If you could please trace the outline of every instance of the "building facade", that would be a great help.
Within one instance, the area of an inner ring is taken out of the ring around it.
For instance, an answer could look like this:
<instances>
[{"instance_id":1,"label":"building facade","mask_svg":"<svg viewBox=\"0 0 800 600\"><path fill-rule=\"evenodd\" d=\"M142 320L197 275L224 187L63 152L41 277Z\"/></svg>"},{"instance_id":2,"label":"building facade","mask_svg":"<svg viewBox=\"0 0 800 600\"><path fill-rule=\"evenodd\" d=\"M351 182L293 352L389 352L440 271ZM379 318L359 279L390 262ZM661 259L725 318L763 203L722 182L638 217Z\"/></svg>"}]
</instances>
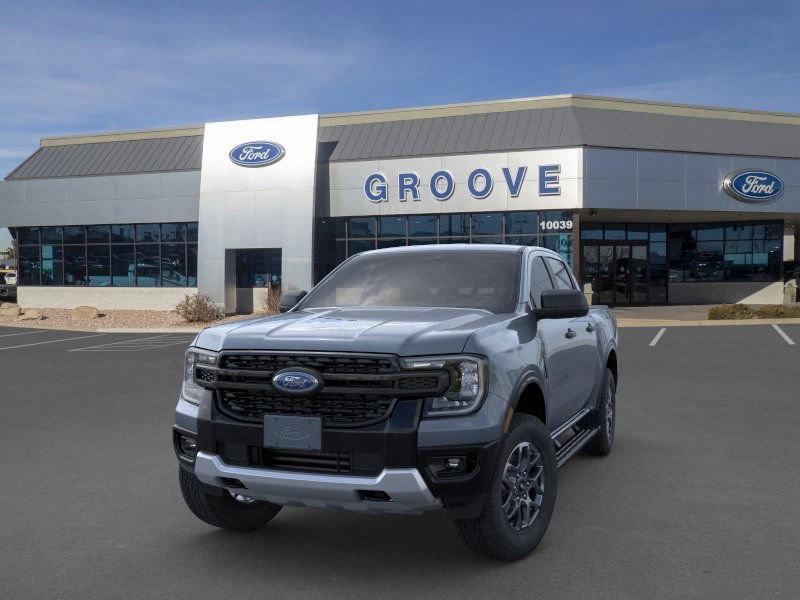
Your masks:
<instances>
[{"instance_id":1,"label":"building facade","mask_svg":"<svg viewBox=\"0 0 800 600\"><path fill-rule=\"evenodd\" d=\"M782 303L784 282L794 268L800 222L800 116L581 96L540 98L336 115L308 115L215 123L200 127L43 139L40 148L0 183L0 226L10 226L19 253L19 301L32 306L170 309L187 293L205 293L231 313L251 311L268 285L308 289L348 256L365 250L411 244L500 243L546 246L567 258L596 304Z\"/></svg>"}]
</instances>

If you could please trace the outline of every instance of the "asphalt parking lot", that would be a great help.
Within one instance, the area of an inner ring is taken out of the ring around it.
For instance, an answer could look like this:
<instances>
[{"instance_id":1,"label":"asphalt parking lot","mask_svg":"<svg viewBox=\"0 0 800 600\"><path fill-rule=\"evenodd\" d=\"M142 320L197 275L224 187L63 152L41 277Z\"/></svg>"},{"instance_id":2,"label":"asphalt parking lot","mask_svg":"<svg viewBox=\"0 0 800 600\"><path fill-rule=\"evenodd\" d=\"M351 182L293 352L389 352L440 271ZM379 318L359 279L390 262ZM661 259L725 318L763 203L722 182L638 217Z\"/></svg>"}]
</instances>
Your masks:
<instances>
[{"instance_id":1,"label":"asphalt parking lot","mask_svg":"<svg viewBox=\"0 0 800 600\"><path fill-rule=\"evenodd\" d=\"M260 533L236 534L216 530L195 519L182 504L170 438L171 415L179 384L183 352L191 334L105 334L0 328L0 591L3 598L299 598L671 598L796 598L800 592L800 443L797 431L800 424L800 325L781 325L783 336L769 325L717 327L628 328L621 330L622 389L617 404L618 419L615 450L605 459L578 456L560 471L558 506L546 536L531 558L509 565L476 557L459 541L444 515L378 517L310 509L286 509Z\"/></svg>"}]
</instances>

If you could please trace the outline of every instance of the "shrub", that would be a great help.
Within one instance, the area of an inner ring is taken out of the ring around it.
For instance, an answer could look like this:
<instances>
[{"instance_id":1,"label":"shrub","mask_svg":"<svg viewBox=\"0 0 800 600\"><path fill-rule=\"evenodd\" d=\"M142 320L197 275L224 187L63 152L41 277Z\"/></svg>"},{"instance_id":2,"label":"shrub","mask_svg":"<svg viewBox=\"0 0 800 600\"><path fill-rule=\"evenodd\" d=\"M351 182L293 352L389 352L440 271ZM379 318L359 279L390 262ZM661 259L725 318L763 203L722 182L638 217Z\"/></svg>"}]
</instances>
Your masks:
<instances>
[{"instance_id":1,"label":"shrub","mask_svg":"<svg viewBox=\"0 0 800 600\"><path fill-rule=\"evenodd\" d=\"M191 323L196 322L209 322L217 320L223 316L223 312L215 305L209 296L198 294L186 295L183 300L176 305L175 310L184 320Z\"/></svg>"},{"instance_id":2,"label":"shrub","mask_svg":"<svg viewBox=\"0 0 800 600\"><path fill-rule=\"evenodd\" d=\"M800 305L764 305L757 308L756 312L759 318L800 318Z\"/></svg>"},{"instance_id":3,"label":"shrub","mask_svg":"<svg viewBox=\"0 0 800 600\"><path fill-rule=\"evenodd\" d=\"M759 318L749 305L741 304L734 304L732 305L725 305L712 307L709 311L708 316L708 320L748 319Z\"/></svg>"},{"instance_id":4,"label":"shrub","mask_svg":"<svg viewBox=\"0 0 800 600\"><path fill-rule=\"evenodd\" d=\"M279 312L279 304L281 293L281 286L277 284L269 284L268 286L262 289L259 293L257 301L259 311L270 314L274 314Z\"/></svg>"},{"instance_id":5,"label":"shrub","mask_svg":"<svg viewBox=\"0 0 800 600\"><path fill-rule=\"evenodd\" d=\"M745 319L770 318L800 318L800 305L767 305L755 306L743 304L728 305L716 306L710 309L708 315L708 320Z\"/></svg>"}]
</instances>

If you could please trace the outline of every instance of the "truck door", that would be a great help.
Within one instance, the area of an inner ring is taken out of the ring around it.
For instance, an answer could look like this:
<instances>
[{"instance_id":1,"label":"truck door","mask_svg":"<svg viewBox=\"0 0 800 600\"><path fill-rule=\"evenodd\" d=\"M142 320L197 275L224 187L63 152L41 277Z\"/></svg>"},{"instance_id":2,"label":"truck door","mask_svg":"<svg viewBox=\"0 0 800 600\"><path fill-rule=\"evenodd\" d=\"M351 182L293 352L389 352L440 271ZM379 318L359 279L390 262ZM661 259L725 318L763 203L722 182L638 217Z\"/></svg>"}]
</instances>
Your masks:
<instances>
[{"instance_id":1,"label":"truck door","mask_svg":"<svg viewBox=\"0 0 800 600\"><path fill-rule=\"evenodd\" d=\"M536 323L545 353L545 362L549 386L549 428L554 428L566 421L586 404L594 386L596 333L588 330L589 318L540 318ZM571 289L573 283L565 264L549 257L536 256L532 261L531 288L534 304L539 307L542 291L564 288L568 283ZM549 268L550 261L555 263Z\"/></svg>"},{"instance_id":2,"label":"truck door","mask_svg":"<svg viewBox=\"0 0 800 600\"><path fill-rule=\"evenodd\" d=\"M562 320L569 321L566 334L572 344L567 354L569 363L570 383L573 392L570 396L569 417L594 401L595 384L598 376L598 336L594 320L588 314L583 317ZM557 289L567 289L580 290L575 280L566 264L560 260L550 257L545 257L552 281Z\"/></svg>"}]
</instances>

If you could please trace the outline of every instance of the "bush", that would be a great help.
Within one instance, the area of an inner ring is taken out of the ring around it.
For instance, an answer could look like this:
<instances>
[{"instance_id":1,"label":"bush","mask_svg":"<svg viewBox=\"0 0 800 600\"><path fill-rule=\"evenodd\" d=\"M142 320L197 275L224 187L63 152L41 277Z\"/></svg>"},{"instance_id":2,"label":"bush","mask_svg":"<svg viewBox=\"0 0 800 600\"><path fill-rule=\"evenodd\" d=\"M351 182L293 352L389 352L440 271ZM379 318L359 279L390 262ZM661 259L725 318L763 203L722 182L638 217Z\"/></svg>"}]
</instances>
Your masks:
<instances>
[{"instance_id":1,"label":"bush","mask_svg":"<svg viewBox=\"0 0 800 600\"><path fill-rule=\"evenodd\" d=\"M196 322L210 322L222 318L223 313L213 302L209 296L205 295L196 294L194 295L186 295L183 300L176 305L175 310L184 320L191 323Z\"/></svg>"},{"instance_id":2,"label":"bush","mask_svg":"<svg viewBox=\"0 0 800 600\"><path fill-rule=\"evenodd\" d=\"M279 312L279 304L281 293L281 286L277 284L270 284L267 287L260 291L258 298L258 307L262 313L275 314Z\"/></svg>"},{"instance_id":3,"label":"bush","mask_svg":"<svg viewBox=\"0 0 800 600\"><path fill-rule=\"evenodd\" d=\"M768 318L800 318L800 306L770 305L764 305L755 307L751 305L741 304L716 306L710 309L708 315L709 320L747 319Z\"/></svg>"},{"instance_id":4,"label":"bush","mask_svg":"<svg viewBox=\"0 0 800 600\"><path fill-rule=\"evenodd\" d=\"M758 317L749 305L741 304L734 304L732 305L728 305L716 306L710 309L708 315L708 320L748 319L753 319Z\"/></svg>"}]
</instances>

